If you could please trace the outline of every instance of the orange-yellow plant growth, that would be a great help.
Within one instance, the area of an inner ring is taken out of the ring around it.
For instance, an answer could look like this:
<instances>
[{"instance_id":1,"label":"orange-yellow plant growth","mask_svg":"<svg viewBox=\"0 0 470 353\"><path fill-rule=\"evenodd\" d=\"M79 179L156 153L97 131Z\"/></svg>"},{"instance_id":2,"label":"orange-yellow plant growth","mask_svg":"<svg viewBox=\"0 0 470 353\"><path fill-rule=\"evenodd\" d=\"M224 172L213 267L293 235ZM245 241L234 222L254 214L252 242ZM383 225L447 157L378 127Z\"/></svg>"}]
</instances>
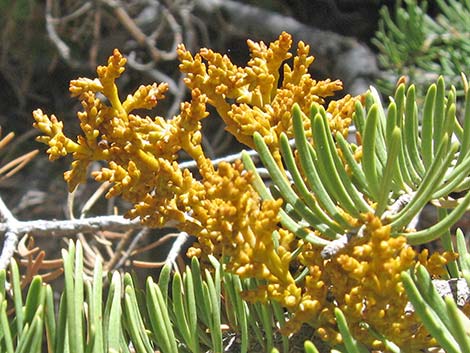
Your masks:
<instances>
[{"instance_id":1,"label":"orange-yellow plant growth","mask_svg":"<svg viewBox=\"0 0 470 353\"><path fill-rule=\"evenodd\" d=\"M310 323L323 339L340 343L341 338L336 328L333 310L336 305L344 311L358 339L375 347L381 344L358 323L364 321L399 342L425 346L429 343L421 328L416 329L416 321L405 316L404 307L407 301L400 280L400 272L416 264L416 254L403 238L391 238L389 228L370 214L354 221L365 228L364 236L353 241L330 259L322 259L319 248L298 239L280 225L278 214L283 201L263 201L251 185L253 175L243 170L242 162L222 163L215 167L205 154L201 144L201 120L209 117L206 106L212 105L225 122L229 132L247 146L253 146L252 136L256 131L262 135L275 157L279 158L278 139L281 131L293 136L291 113L294 102L303 110L305 130L310 132L309 108L314 103L325 104L325 100L343 87L340 81L315 81L307 71L314 58L309 55L309 47L300 41L291 67L286 61L291 58L292 37L284 32L278 40L268 45L247 41L252 56L246 67L238 67L226 57L205 48L193 56L181 45L178 49L180 68L186 75L185 81L191 92L189 101L182 103L179 115L170 118L142 116L131 113L137 109L153 109L163 97L169 85L162 83L140 87L121 101L116 82L125 69L126 59L115 49L106 66L98 66L96 79L80 78L71 82L69 91L80 99L84 110L77 114L83 134L74 141L63 134L63 124L54 115L48 116L40 110L34 111L35 127L43 133L38 139L49 146L47 152L51 161L71 153L73 160L71 170L64 174L71 191L85 179L88 165L95 160L105 161L108 165L92 174L96 180L112 182L108 197L120 195L134 204L127 216L133 218L139 217L149 227L161 227L169 224L198 237L198 241L190 251L190 255L205 256L209 254L228 259L227 269L241 276L260 279L265 285L244 295L251 300L277 300L294 315L283 330L292 333L304 323ZM362 98L348 96L331 101L327 108L332 130L346 134L355 102ZM181 169L178 163L178 154L185 151L197 164L200 177L196 178L188 169ZM309 274L301 281L295 282L294 276L307 267ZM441 257L430 258L429 263L446 263ZM279 246L274 246L273 232L278 236ZM100 99L99 93L106 97L107 101ZM300 249L294 259L292 253Z\"/></svg>"}]
</instances>

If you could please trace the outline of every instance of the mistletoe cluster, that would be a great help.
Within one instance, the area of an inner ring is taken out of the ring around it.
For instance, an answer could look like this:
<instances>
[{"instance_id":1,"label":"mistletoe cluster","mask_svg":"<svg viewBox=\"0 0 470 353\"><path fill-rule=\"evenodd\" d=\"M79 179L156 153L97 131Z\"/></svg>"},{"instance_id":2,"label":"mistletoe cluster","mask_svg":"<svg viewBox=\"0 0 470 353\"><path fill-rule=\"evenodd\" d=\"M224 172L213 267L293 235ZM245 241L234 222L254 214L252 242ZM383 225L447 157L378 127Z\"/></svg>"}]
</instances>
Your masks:
<instances>
[{"instance_id":1,"label":"mistletoe cluster","mask_svg":"<svg viewBox=\"0 0 470 353\"><path fill-rule=\"evenodd\" d=\"M188 254L206 259L215 255L233 275L258 280L259 286L243 292L245 299L255 302L277 301L290 313L290 319L282 329L285 334L296 331L305 323L310 324L321 338L335 344L343 340L337 326L335 309L340 308L347 318L353 335L370 347L383 348L384 342L371 333L371 327L400 345L418 349L436 344L415 315L404 310L408 302L400 273L421 263L441 276L456 258L450 245L443 254L417 253L410 245L438 238L465 211L470 199L452 200L449 193L463 190L468 184L469 146L460 147L451 141L454 134L460 142L469 134L467 126L461 127L455 117L455 91L446 98L443 80L432 87L426 101L431 119L419 130L413 85L407 91L403 82L399 87L386 116L375 90L358 97L347 96L326 103L342 86L341 81L314 81L308 70L313 60L308 45L299 42L295 57L291 52L292 38L284 32L270 45L248 41L251 59L244 68L237 66L226 56L204 49L194 55L179 45L180 70L186 74L185 82L191 93L189 101L181 103L180 114L172 117L145 117L132 113L138 109L153 109L163 97L168 87L165 83L142 86L121 101L116 82L125 70L126 59L116 49L105 66L98 67L96 79L80 78L71 82L70 91L82 101L83 111L78 113L82 133L75 141L64 134L62 121L39 110L34 111L35 125L43 134L37 139L49 146L48 153L51 160L72 154L72 169L64 174L71 191L85 179L91 161L104 161L105 166L92 174L96 181L113 183L107 197L121 196L134 204L127 217L138 218L149 227L173 226L198 238ZM207 105L212 106L225 123L227 131L247 146L258 151L273 180L273 186L269 191L260 178L250 158L245 154L242 162L213 164L205 154L201 142L201 120L211 117ZM410 220L431 200L456 208L425 233L409 227ZM178 157L184 150L197 164L198 176L180 167ZM354 120L357 130L355 143L345 140ZM296 147L293 151L289 144L293 139ZM405 207L397 207L405 199Z\"/></svg>"}]
</instances>

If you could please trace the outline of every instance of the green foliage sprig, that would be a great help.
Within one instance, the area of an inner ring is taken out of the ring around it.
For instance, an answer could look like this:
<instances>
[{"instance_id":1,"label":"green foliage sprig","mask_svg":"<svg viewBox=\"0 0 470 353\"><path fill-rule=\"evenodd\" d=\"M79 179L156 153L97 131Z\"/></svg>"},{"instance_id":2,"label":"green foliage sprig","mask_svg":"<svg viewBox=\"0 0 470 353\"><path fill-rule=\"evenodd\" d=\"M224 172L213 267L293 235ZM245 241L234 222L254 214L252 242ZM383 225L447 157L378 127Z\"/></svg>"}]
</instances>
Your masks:
<instances>
[{"instance_id":1,"label":"green foliage sprig","mask_svg":"<svg viewBox=\"0 0 470 353\"><path fill-rule=\"evenodd\" d=\"M62 251L64 266L65 287L60 297L60 304L56 306L51 285L43 283L39 275L30 284L24 302L20 284L20 277L16 261L11 261L8 279L6 270L0 270L0 352L14 353L29 352L43 352L43 346L51 353L68 352L72 353L89 352L139 352L152 353L157 349L164 353L191 352L225 352L232 344L236 352L250 352L254 349L269 352L278 347L284 352L289 351L289 339L278 334L277 329L285 322L285 315L277 303L247 303L240 295L243 290L257 286L251 281L243 281L237 276L224 271L223 266L215 258L211 258L212 270L202 268L195 257L184 272L171 274L171 267L165 265L157 283L148 277L145 289L137 287L137 283L129 273L122 275L115 271L108 279L103 277L101 262L96 262L92 278L84 278L82 248L79 241L75 244L71 242L67 250ZM315 352L312 347L305 352ZM109 287L104 284L109 278ZM13 306L14 314L10 314Z\"/></svg>"},{"instance_id":2,"label":"green foliage sprig","mask_svg":"<svg viewBox=\"0 0 470 353\"><path fill-rule=\"evenodd\" d=\"M463 89L459 76L459 72L465 72L469 65L470 46L468 46L470 18L470 0L436 0L438 15L434 18L428 15L428 1L405 0L396 2L393 15L385 5L381 10L381 17L379 23L379 28L372 43L379 49L379 61L386 75L378 82L382 92L388 94L392 93L398 77L405 75L419 87L426 87L440 75L444 75L448 80L458 88L458 94L463 94Z\"/></svg>"},{"instance_id":3,"label":"green foliage sprig","mask_svg":"<svg viewBox=\"0 0 470 353\"><path fill-rule=\"evenodd\" d=\"M0 351L9 353L32 352L44 352L43 347L47 346L47 352L154 352L156 348L163 352L215 352L230 351L231 339L237 337L237 352L265 351L274 353L279 351L272 340L276 322L282 322L284 314L275 306L267 304L249 304L240 297L239 292L251 284L241 282L238 277L223 271L223 266L213 257L214 273L205 270L203 275L198 261L194 258L184 273L171 275L170 267L165 267L157 284L149 277L145 289L136 287L136 283L129 274L121 275L116 271L110 279L106 303L102 305L105 294L101 264L97 260L93 277L84 279L80 271L83 259L80 243L70 243L68 251L63 251L66 283L59 306L55 305L51 286L42 282L38 275L30 284L24 302L20 286L20 277L16 261L11 261L9 278L5 270L0 271ZM448 352L464 352L470 345L469 320L458 308L452 297L441 298L425 268L420 266L414 271L403 272L402 277L412 305L429 331ZM335 312L339 329L344 338L344 345L335 347L331 352L358 353L368 352L366 348L353 337L344 314L338 307ZM458 268L468 275L468 249L463 245L464 237L462 232L458 230L457 237L459 253L462 260ZM403 352L394 343L386 340L380 333L373 333L384 340L389 351L396 353ZM303 345L306 353L319 353L318 348L308 339ZM281 342L282 352L288 352L290 343L287 339ZM221 332L222 321L227 321L230 334ZM14 315L9 314L11 304L14 308ZM225 310L219 301L224 298Z\"/></svg>"},{"instance_id":4,"label":"green foliage sprig","mask_svg":"<svg viewBox=\"0 0 470 353\"><path fill-rule=\"evenodd\" d=\"M420 244L427 243L444 235L446 230L462 216L470 204L470 193L458 200L454 200L450 195L455 192L469 191L470 184L470 92L465 97L463 118L459 119L456 114L456 91L453 86L447 93L443 77L431 85L425 97L423 107L418 109L414 84L407 88L404 83L399 85L386 111L376 90L372 88L367 94L365 108L357 103L354 118L360 143L348 142L339 131L336 135L331 132L325 110L320 105L313 105L310 116L314 143L307 139L302 123L302 113L296 105L293 111L294 134L298 157L296 161L287 136L281 133L280 143L283 160L293 180L288 180L270 152L261 135L255 134L254 139L257 150L273 181L276 194L280 195L288 205L281 217L283 224L298 236L323 247L342 234L355 234L360 230L347 220L359 217L361 213L372 212L392 227L393 236L404 235L410 244ZM438 205L442 211L439 222L428 228L418 231L409 229L408 225L429 202ZM273 199L272 195L258 175L255 185L262 198ZM249 156L245 152L243 159L245 167L256 174L256 169ZM318 230L327 240L306 232L303 224ZM354 156L359 152L361 157Z\"/></svg>"},{"instance_id":5,"label":"green foliage sprig","mask_svg":"<svg viewBox=\"0 0 470 353\"><path fill-rule=\"evenodd\" d=\"M447 352L465 352L470 350L470 319L458 308L466 304L466 298L469 294L470 280L470 265L469 261L470 255L467 248L465 237L462 231L459 228L456 233L456 238L457 250L459 255L458 268L458 275L454 278L450 280L453 284L448 284L450 289L450 293L444 293L438 291L426 269L421 266L403 272L401 276L411 304L419 315L423 323L430 333L445 350Z\"/></svg>"}]
</instances>

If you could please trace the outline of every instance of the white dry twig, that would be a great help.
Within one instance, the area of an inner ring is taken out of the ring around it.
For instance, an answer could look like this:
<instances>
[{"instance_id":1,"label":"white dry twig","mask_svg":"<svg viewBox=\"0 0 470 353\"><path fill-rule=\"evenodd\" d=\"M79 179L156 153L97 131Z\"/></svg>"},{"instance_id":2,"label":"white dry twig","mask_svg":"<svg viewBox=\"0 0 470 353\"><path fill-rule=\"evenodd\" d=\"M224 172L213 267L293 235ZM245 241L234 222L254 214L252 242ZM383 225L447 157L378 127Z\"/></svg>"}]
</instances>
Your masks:
<instances>
[{"instance_id":1,"label":"white dry twig","mask_svg":"<svg viewBox=\"0 0 470 353\"><path fill-rule=\"evenodd\" d=\"M16 227L19 222L13 215L8 208L1 197L0 200L0 215L5 221L7 226L4 232L4 242L2 251L0 255L0 270L6 268L10 262L11 257L12 258L17 245L20 233L17 231Z\"/></svg>"},{"instance_id":2,"label":"white dry twig","mask_svg":"<svg viewBox=\"0 0 470 353\"><path fill-rule=\"evenodd\" d=\"M0 199L0 214L4 220L0 225L0 233L4 233L3 247L0 256L0 269L5 269L8 265L15 252L19 237L27 233L34 233L35 236L50 236L55 237L74 236L82 232L93 232L106 230L109 231L123 231L131 229L145 228L138 219L134 220L130 220L118 215L93 217L80 219L68 220L44 220L20 221L15 218L1 198Z\"/></svg>"}]
</instances>

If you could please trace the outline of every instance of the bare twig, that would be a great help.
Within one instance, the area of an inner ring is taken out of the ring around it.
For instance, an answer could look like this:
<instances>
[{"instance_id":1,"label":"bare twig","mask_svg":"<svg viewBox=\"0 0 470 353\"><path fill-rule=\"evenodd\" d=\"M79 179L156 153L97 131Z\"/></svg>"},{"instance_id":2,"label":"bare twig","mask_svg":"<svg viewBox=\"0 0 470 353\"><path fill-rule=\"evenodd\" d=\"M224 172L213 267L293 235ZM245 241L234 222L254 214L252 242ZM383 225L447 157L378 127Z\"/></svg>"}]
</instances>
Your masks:
<instances>
[{"instance_id":1,"label":"bare twig","mask_svg":"<svg viewBox=\"0 0 470 353\"><path fill-rule=\"evenodd\" d=\"M464 278L452 278L448 280L433 279L432 282L436 290L441 297L449 296L453 297L456 303L460 307L462 307L469 303L470 303L470 289L467 282ZM410 313L414 312L414 306L409 301L405 308L405 313L409 314Z\"/></svg>"},{"instance_id":2,"label":"bare twig","mask_svg":"<svg viewBox=\"0 0 470 353\"><path fill-rule=\"evenodd\" d=\"M88 1L84 3L81 6L71 13L67 15L63 16L59 18L55 18L51 17L50 22L54 25L59 24L63 24L70 21L74 20L83 15L84 15L93 8L92 1Z\"/></svg>"},{"instance_id":3,"label":"bare twig","mask_svg":"<svg viewBox=\"0 0 470 353\"><path fill-rule=\"evenodd\" d=\"M241 159L241 152L240 152L233 154L220 158L212 160L212 165L216 166L222 162L233 162L239 159ZM197 162L193 160L189 160L191 161L187 161L179 163L180 168L183 169L193 169L197 167ZM253 157L255 156L259 156L257 152L253 150L247 150L249 151L245 151L251 156Z\"/></svg>"},{"instance_id":4,"label":"bare twig","mask_svg":"<svg viewBox=\"0 0 470 353\"><path fill-rule=\"evenodd\" d=\"M0 225L0 233L4 233L4 237L3 248L0 257L0 270L7 267L17 247L19 237L27 233L31 233L38 237L59 237L76 236L83 233L94 233L98 231L114 231L123 232L134 229L142 229L141 234L143 235L149 230L142 225L138 219L130 220L118 215L103 216L68 220L53 221L47 220L20 221L16 219L0 197L0 214L4 220ZM132 244L125 250L129 254L134 250L140 237L138 236L132 240ZM173 227L175 224L168 223L164 227ZM120 263L125 260L126 256L122 256Z\"/></svg>"},{"instance_id":5,"label":"bare twig","mask_svg":"<svg viewBox=\"0 0 470 353\"><path fill-rule=\"evenodd\" d=\"M139 248L134 249L131 255L134 256L141 253L146 252L150 250L160 246L167 242L167 241L176 237L178 237L179 233L168 233L157 240L149 244Z\"/></svg>"},{"instance_id":6,"label":"bare twig","mask_svg":"<svg viewBox=\"0 0 470 353\"><path fill-rule=\"evenodd\" d=\"M314 45L314 49L317 65L325 70L324 74L330 77L336 77L341 79L349 89L349 92L355 94L362 93L378 73L375 55L367 46L350 37L343 36L332 32L319 29L302 23L291 17L284 15L255 6L232 0L195 0L195 10L199 10L204 15L210 18L219 13L223 12L225 22L240 35L255 40L261 39L270 41L276 38L283 30L289 33L297 40L302 40L308 44Z\"/></svg>"},{"instance_id":7,"label":"bare twig","mask_svg":"<svg viewBox=\"0 0 470 353\"><path fill-rule=\"evenodd\" d=\"M119 21L126 29L133 38L142 46L146 47L153 61L157 62L161 60L168 60L167 55L164 51L162 51L155 47L152 40L140 29L132 18L118 1L114 0L102 0L103 4L104 3L112 9L116 17ZM175 53L171 59L174 59L176 54Z\"/></svg>"},{"instance_id":8,"label":"bare twig","mask_svg":"<svg viewBox=\"0 0 470 353\"><path fill-rule=\"evenodd\" d=\"M8 208L0 196L0 214L6 222L5 224L3 249L0 255L0 270L6 268L10 262L11 258L12 258L18 242L20 232L17 231L16 227L19 222L13 215Z\"/></svg>"},{"instance_id":9,"label":"bare twig","mask_svg":"<svg viewBox=\"0 0 470 353\"><path fill-rule=\"evenodd\" d=\"M178 94L179 88L177 83L169 76L163 72L155 68L155 62L151 61L145 64L137 62L135 52L131 52L127 57L127 64L134 69L145 73L152 77L155 81L160 82L164 82L168 83L169 92L175 95Z\"/></svg>"},{"instance_id":10,"label":"bare twig","mask_svg":"<svg viewBox=\"0 0 470 353\"><path fill-rule=\"evenodd\" d=\"M103 182L105 183L102 183L86 202L82 208L80 214L81 212L81 217L79 218L84 218L85 216L91 209L103 194L107 192L108 190L112 185L108 182Z\"/></svg>"},{"instance_id":11,"label":"bare twig","mask_svg":"<svg viewBox=\"0 0 470 353\"><path fill-rule=\"evenodd\" d=\"M112 215L108 216L102 216L70 220L44 220L22 221L17 221L15 218L14 227L10 226L10 222L0 224L0 232L5 232L12 228L17 232L23 234L33 232L36 237L42 237L46 236L51 237L75 236L78 232L92 232L108 230L109 231L125 231L131 229L136 229L144 227L138 219L132 220L127 219L122 216Z\"/></svg>"},{"instance_id":12,"label":"bare twig","mask_svg":"<svg viewBox=\"0 0 470 353\"><path fill-rule=\"evenodd\" d=\"M52 0L46 0L46 11L45 15L46 21L46 27L49 38L57 49L59 54L70 66L75 67L77 63L72 59L71 54L71 50L67 44L61 39L57 32L55 27L57 20L53 17L52 12Z\"/></svg>"},{"instance_id":13,"label":"bare twig","mask_svg":"<svg viewBox=\"0 0 470 353\"><path fill-rule=\"evenodd\" d=\"M93 33L93 38L89 52L89 63L92 68L97 67L97 60L101 38L102 17L102 13L100 4L96 2L96 9L94 14Z\"/></svg>"},{"instance_id":14,"label":"bare twig","mask_svg":"<svg viewBox=\"0 0 470 353\"><path fill-rule=\"evenodd\" d=\"M105 266L106 270L116 269L116 265L119 261L121 257L121 255L125 250L125 249L129 243L130 240L133 233L131 229L123 234L122 233L119 239L120 239L118 243L115 252L112 248L108 247L107 246L107 251L110 258L110 259L106 264ZM106 233L109 234L109 232Z\"/></svg>"},{"instance_id":15,"label":"bare twig","mask_svg":"<svg viewBox=\"0 0 470 353\"><path fill-rule=\"evenodd\" d=\"M212 160L212 165L216 166L222 162L226 162L230 163L235 161L241 159L242 155L242 152L238 152L233 154L232 154L215 159ZM188 160L190 161L186 161L179 163L180 170L181 169L192 169L197 167L197 162L193 160ZM249 149L251 150L245 150L245 151L249 156L253 158L253 157L257 160L259 160L259 154L254 150ZM289 144L292 148L293 147L295 146L295 142L294 138L289 140Z\"/></svg>"},{"instance_id":16,"label":"bare twig","mask_svg":"<svg viewBox=\"0 0 470 353\"><path fill-rule=\"evenodd\" d=\"M132 241L129 246L126 247L125 251L117 251L116 254L115 258L118 258L119 260L111 269L113 270L122 266L130 256L133 251L137 246L139 241L145 236L149 233L149 228L143 228L132 240Z\"/></svg>"},{"instance_id":17,"label":"bare twig","mask_svg":"<svg viewBox=\"0 0 470 353\"><path fill-rule=\"evenodd\" d=\"M181 253L181 249L182 250L184 246L191 238L189 234L185 232L180 232L178 235L177 239L173 242L172 246L166 258L165 263L166 264L171 265L175 270L177 266L176 261L176 260Z\"/></svg>"},{"instance_id":18,"label":"bare twig","mask_svg":"<svg viewBox=\"0 0 470 353\"><path fill-rule=\"evenodd\" d=\"M176 50L177 46L182 42L183 38L182 33L182 29L173 14L165 8L163 8L163 17L168 24L173 34L173 39L172 44L170 49L166 51L159 49L160 55L160 59L167 61L173 60L177 58ZM154 37L155 42L160 35L161 32L156 32L151 36Z\"/></svg>"},{"instance_id":19,"label":"bare twig","mask_svg":"<svg viewBox=\"0 0 470 353\"><path fill-rule=\"evenodd\" d=\"M158 268L167 265L171 266L174 270L178 270L178 265L177 261L181 258L180 257L182 250L187 243L191 241L191 237L188 233L184 232L178 233L171 233L166 235L157 241L150 245L153 247L159 245L164 242L171 238L176 237L176 239L173 243L170 250L167 255L166 259L164 261L154 262L134 260L132 262L133 265L140 268Z\"/></svg>"}]
</instances>

